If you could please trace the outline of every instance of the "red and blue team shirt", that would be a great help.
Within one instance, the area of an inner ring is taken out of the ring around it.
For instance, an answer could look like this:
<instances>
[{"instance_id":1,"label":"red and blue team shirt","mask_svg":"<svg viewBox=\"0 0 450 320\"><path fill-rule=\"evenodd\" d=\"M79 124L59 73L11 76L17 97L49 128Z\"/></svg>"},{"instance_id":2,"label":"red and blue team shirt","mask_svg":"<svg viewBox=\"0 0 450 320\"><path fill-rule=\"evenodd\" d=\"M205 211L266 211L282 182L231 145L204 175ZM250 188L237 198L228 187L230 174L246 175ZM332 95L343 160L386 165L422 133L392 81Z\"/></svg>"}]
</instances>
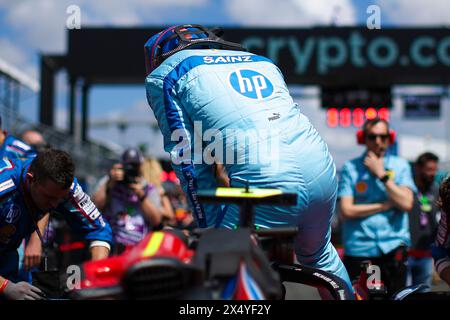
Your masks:
<instances>
[{"instance_id":1,"label":"red and blue team shirt","mask_svg":"<svg viewBox=\"0 0 450 320\"><path fill-rule=\"evenodd\" d=\"M32 147L21 140L11 135L7 135L4 142L0 147L0 158L16 159L18 158L22 160L35 158L38 152Z\"/></svg>"},{"instance_id":2,"label":"red and blue team shirt","mask_svg":"<svg viewBox=\"0 0 450 320\"><path fill-rule=\"evenodd\" d=\"M0 276L8 277L17 271L17 249L20 245L23 239L29 236L35 229L35 224L33 220L39 219L46 213L36 209L30 209L25 202L23 187L25 180L26 174L29 169L32 159L24 161L17 159L0 159ZM112 232L109 224L104 219L100 212L79 184L75 177L68 196L60 202L58 206L50 211L59 213L67 222L73 232L81 234L86 240L93 241L93 240L104 241L112 245Z\"/></svg>"}]
</instances>

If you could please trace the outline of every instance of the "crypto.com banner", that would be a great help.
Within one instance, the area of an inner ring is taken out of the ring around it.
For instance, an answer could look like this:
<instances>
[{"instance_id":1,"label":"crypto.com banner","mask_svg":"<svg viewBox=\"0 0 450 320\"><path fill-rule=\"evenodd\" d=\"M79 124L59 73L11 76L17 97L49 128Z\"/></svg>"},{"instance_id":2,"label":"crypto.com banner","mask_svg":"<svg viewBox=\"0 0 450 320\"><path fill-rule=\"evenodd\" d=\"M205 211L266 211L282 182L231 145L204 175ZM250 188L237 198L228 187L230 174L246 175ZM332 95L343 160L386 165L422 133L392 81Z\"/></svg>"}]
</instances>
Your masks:
<instances>
[{"instance_id":1,"label":"crypto.com banner","mask_svg":"<svg viewBox=\"0 0 450 320\"><path fill-rule=\"evenodd\" d=\"M334 86L338 85L383 86L402 83L407 84L450 83L450 29L425 28L421 29L392 29L370 30L364 27L328 27L305 29L246 28L224 28L224 39L242 43L251 52L263 55L271 59L280 67L288 83L311 84ZM145 40L165 27L132 29L84 28L69 31L69 70L77 75L101 79L115 78L134 82L142 82L145 75L143 48Z\"/></svg>"},{"instance_id":2,"label":"crypto.com banner","mask_svg":"<svg viewBox=\"0 0 450 320\"><path fill-rule=\"evenodd\" d=\"M316 28L312 29L242 29L230 30L230 39L239 40L249 51L265 55L276 63L284 73L288 83L312 83L324 85L351 84L358 84L383 85L395 83L437 83L448 82L450 78L450 29L392 29L370 30L363 28Z\"/></svg>"}]
</instances>

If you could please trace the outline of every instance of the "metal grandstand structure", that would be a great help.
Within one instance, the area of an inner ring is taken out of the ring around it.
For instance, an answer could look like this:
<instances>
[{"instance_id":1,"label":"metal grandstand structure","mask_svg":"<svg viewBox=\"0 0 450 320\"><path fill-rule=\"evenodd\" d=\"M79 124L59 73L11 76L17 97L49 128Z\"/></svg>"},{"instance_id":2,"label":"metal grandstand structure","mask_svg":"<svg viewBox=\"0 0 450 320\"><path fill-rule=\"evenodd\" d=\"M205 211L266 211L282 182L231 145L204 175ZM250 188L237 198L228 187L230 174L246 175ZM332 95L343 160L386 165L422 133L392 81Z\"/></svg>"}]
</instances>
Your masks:
<instances>
[{"instance_id":1,"label":"metal grandstand structure","mask_svg":"<svg viewBox=\"0 0 450 320\"><path fill-rule=\"evenodd\" d=\"M62 130L39 123L33 123L25 119L19 111L21 100L23 96L37 96L40 91L40 87L39 82L7 62L0 58L0 114L2 118L2 129L6 129L12 134L19 136L27 129L33 129L41 132L45 139L51 146L68 151L74 159L76 164L78 177L85 180L90 183L103 174L113 161L118 160L118 153L101 144L89 141L78 141L73 136Z\"/></svg>"}]
</instances>

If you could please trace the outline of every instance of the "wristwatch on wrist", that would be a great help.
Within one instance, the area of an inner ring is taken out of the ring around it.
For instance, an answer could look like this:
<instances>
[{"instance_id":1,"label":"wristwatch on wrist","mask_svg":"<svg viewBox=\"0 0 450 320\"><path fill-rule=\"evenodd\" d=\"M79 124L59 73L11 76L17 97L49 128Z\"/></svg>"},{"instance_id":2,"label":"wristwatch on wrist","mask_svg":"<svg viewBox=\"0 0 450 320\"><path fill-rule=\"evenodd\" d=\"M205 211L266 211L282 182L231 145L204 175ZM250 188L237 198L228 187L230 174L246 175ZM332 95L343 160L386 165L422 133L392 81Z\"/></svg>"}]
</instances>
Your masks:
<instances>
[{"instance_id":1,"label":"wristwatch on wrist","mask_svg":"<svg viewBox=\"0 0 450 320\"><path fill-rule=\"evenodd\" d=\"M380 178L379 179L382 183L386 183L389 179L391 177L387 174L386 174Z\"/></svg>"}]
</instances>

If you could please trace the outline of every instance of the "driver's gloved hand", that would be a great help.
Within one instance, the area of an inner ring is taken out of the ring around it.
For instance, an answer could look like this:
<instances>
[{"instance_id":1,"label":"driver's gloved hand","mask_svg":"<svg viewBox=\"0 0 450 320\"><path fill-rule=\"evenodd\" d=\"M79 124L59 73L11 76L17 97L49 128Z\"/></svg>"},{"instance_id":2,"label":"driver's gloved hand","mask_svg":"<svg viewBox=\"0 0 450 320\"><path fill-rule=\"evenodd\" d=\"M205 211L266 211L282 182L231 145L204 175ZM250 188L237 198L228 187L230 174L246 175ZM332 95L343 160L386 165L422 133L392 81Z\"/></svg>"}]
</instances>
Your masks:
<instances>
[{"instance_id":1,"label":"driver's gloved hand","mask_svg":"<svg viewBox=\"0 0 450 320\"><path fill-rule=\"evenodd\" d=\"M5 288L3 292L4 297L10 300L40 300L45 299L44 293L38 288L32 285L27 282L22 282L14 283L9 281Z\"/></svg>"}]
</instances>

